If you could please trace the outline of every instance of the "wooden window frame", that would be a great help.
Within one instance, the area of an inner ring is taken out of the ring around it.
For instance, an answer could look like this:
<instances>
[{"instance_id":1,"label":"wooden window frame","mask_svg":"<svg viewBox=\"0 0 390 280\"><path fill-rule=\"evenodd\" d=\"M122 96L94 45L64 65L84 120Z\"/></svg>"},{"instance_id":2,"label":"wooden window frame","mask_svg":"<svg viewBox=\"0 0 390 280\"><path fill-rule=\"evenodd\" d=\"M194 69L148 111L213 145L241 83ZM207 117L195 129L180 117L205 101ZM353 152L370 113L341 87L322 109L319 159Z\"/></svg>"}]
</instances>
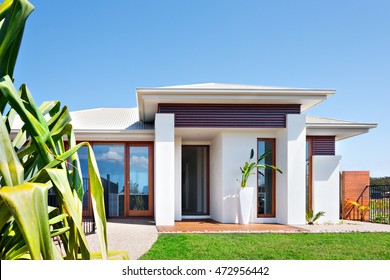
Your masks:
<instances>
[{"instance_id":1,"label":"wooden window frame","mask_svg":"<svg viewBox=\"0 0 390 280\"><path fill-rule=\"evenodd\" d=\"M308 166L308 176L304 176L308 178L308 183L306 183L308 187L307 194L306 194L308 197L308 204L306 207L306 211L308 210L312 210L312 192L313 194L312 187L312 167L313 147L313 138L311 137L307 137L306 139L306 143L308 143L308 161L309 159Z\"/></svg>"},{"instance_id":2,"label":"wooden window frame","mask_svg":"<svg viewBox=\"0 0 390 280\"><path fill-rule=\"evenodd\" d=\"M260 218L272 218L276 217L276 171L272 169L272 213L268 214L259 214L258 211L258 192L259 188L258 183L258 179L259 173L257 168L256 175L257 173L256 180L257 178L256 187L256 199L257 217ZM276 166L276 139L274 138L258 138L257 141L257 159L262 155L259 155L258 143L262 141L267 142L272 142L272 165Z\"/></svg>"}]
</instances>

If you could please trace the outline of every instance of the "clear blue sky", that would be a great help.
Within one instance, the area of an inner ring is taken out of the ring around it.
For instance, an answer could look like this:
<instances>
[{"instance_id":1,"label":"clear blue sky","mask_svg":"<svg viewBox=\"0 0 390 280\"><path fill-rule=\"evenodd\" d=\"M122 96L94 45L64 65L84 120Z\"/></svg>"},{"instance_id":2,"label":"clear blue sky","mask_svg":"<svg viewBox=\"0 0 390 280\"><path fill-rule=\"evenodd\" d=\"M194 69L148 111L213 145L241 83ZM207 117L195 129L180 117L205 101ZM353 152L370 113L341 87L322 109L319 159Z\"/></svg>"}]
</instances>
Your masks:
<instances>
[{"instance_id":1,"label":"clear blue sky","mask_svg":"<svg viewBox=\"0 0 390 280\"><path fill-rule=\"evenodd\" d=\"M27 83L37 103L47 100L60 100L72 110L100 107L135 107L135 88L211 82L337 89L336 94L306 114L361 122L379 123L378 127L367 134L342 141L337 144L337 153L343 156L341 168L345 170L370 170L372 176L390 176L390 97L390 1L325 0L321 1L285 1L239 0L235 1L219 0L168 1L128 0L102 1L74 0L62 1L56 0L46 1L30 0L37 7L28 21L15 73L16 83Z\"/></svg>"}]
</instances>

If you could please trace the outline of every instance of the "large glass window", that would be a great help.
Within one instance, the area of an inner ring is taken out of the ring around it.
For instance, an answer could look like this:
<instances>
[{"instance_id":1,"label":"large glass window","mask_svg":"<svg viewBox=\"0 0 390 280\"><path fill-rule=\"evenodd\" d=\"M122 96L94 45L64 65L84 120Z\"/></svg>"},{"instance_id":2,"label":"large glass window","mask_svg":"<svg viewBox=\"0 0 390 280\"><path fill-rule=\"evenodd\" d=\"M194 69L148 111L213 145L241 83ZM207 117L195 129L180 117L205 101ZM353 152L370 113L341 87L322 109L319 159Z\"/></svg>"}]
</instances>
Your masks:
<instances>
[{"instance_id":1,"label":"large glass window","mask_svg":"<svg viewBox=\"0 0 390 280\"><path fill-rule=\"evenodd\" d=\"M259 217L275 217L275 171L269 167L265 169L258 169L258 204L257 202L258 213L257 211ZM275 165L275 139L258 139L258 158L265 153L267 153L266 157L262 159L259 163L262 164Z\"/></svg>"},{"instance_id":2,"label":"large glass window","mask_svg":"<svg viewBox=\"0 0 390 280\"><path fill-rule=\"evenodd\" d=\"M108 210L108 217L124 216L124 193L125 183L124 164L125 160L124 151L124 144L94 144L93 148L101 177L102 184L104 188L106 198L106 207Z\"/></svg>"},{"instance_id":3,"label":"large glass window","mask_svg":"<svg viewBox=\"0 0 390 280\"><path fill-rule=\"evenodd\" d=\"M306 211L310 210L312 207L312 199L311 174L311 169L312 149L312 142L310 138L309 137L306 141Z\"/></svg>"}]
</instances>

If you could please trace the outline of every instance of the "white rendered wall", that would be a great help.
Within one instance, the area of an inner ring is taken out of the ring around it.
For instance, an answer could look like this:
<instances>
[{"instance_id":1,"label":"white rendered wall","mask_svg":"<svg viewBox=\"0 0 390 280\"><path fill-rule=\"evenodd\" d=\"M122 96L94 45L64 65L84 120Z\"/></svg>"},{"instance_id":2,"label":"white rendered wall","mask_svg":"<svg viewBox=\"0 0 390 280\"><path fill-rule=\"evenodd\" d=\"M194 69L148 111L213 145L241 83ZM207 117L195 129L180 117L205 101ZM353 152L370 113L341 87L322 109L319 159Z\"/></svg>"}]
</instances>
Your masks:
<instances>
[{"instance_id":1,"label":"white rendered wall","mask_svg":"<svg viewBox=\"0 0 390 280\"><path fill-rule=\"evenodd\" d=\"M339 186L339 164L342 156L313 156L312 161L312 204L314 213L321 211L325 211L325 215L318 220L319 223L324 222L328 222L337 223L339 220L340 211Z\"/></svg>"},{"instance_id":2,"label":"white rendered wall","mask_svg":"<svg viewBox=\"0 0 390 280\"><path fill-rule=\"evenodd\" d=\"M276 173L276 217L278 222L284 224L305 224L305 211L306 207L305 203L306 191L305 161L306 149L306 122L305 115L292 114L286 116L286 128L279 133L276 142L276 166L283 171L283 174Z\"/></svg>"},{"instance_id":3,"label":"white rendered wall","mask_svg":"<svg viewBox=\"0 0 390 280\"><path fill-rule=\"evenodd\" d=\"M155 219L156 225L174 225L175 211L175 154L174 121L174 114L165 114L157 113L155 117L155 130L154 171L155 175L154 186L154 203Z\"/></svg>"},{"instance_id":4,"label":"white rendered wall","mask_svg":"<svg viewBox=\"0 0 390 280\"><path fill-rule=\"evenodd\" d=\"M175 220L178 221L182 220L182 166L182 141L181 137L175 137L175 185L174 189L175 195Z\"/></svg>"},{"instance_id":5,"label":"white rendered wall","mask_svg":"<svg viewBox=\"0 0 390 280\"><path fill-rule=\"evenodd\" d=\"M214 221L222 222L222 177L223 162L222 153L222 137L219 133L212 141L210 145L210 215L211 219L216 220Z\"/></svg>"},{"instance_id":6,"label":"white rendered wall","mask_svg":"<svg viewBox=\"0 0 390 280\"><path fill-rule=\"evenodd\" d=\"M257 150L257 138L275 138L276 134L276 130L271 131L269 130L265 131L259 130L256 132L247 132L243 131L239 133L235 132L225 132L221 134L222 140L222 182L222 217L221 222L226 223L238 223L238 204L239 199L238 195L240 188L240 182L236 179L240 180L241 176L240 168L245 162L249 160L250 150L254 149L256 156ZM257 203L256 196L254 194L250 222L257 222ZM256 194L257 182L256 175L253 175L248 178L247 186L255 188L254 191Z\"/></svg>"}]
</instances>

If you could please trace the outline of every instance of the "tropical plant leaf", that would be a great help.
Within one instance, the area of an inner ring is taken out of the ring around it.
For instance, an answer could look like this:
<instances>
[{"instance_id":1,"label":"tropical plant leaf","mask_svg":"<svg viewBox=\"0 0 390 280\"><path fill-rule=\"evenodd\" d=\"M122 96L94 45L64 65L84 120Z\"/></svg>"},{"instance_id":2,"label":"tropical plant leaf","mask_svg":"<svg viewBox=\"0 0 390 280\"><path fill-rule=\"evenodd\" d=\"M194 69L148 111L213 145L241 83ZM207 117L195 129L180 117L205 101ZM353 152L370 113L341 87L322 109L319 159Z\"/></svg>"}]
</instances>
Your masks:
<instances>
[{"instance_id":1,"label":"tropical plant leaf","mask_svg":"<svg viewBox=\"0 0 390 280\"><path fill-rule=\"evenodd\" d=\"M7 75L12 77L23 34L25 23L28 17L35 8L26 0L15 0L13 1L4 1L0 7L0 21L4 20L2 23L0 30L0 77Z\"/></svg>"},{"instance_id":2,"label":"tropical plant leaf","mask_svg":"<svg viewBox=\"0 0 390 280\"><path fill-rule=\"evenodd\" d=\"M262 160L266 158L272 151L273 150L267 150L266 152L261 155L257 161L258 164L261 160Z\"/></svg>"},{"instance_id":3,"label":"tropical plant leaf","mask_svg":"<svg viewBox=\"0 0 390 280\"><path fill-rule=\"evenodd\" d=\"M12 186L21 184L23 181L23 177L24 169L18 158L11 141L9 137L8 131L2 119L2 115L0 113L0 156L0 186L5 185Z\"/></svg>"},{"instance_id":4,"label":"tropical plant leaf","mask_svg":"<svg viewBox=\"0 0 390 280\"><path fill-rule=\"evenodd\" d=\"M108 251L108 259L113 260L128 260L130 259L127 252L122 250L112 250ZM91 259L102 259L102 255L101 252L92 252L91 255Z\"/></svg>"},{"instance_id":5,"label":"tropical plant leaf","mask_svg":"<svg viewBox=\"0 0 390 280\"><path fill-rule=\"evenodd\" d=\"M107 253L108 249L107 246L108 242L107 241L106 218L105 212L103 192L103 188L101 183L99 171L93 151L91 146L88 143L88 169L90 181L91 198L94 211L94 216L96 224L99 240L101 250L103 259L107 259Z\"/></svg>"},{"instance_id":6,"label":"tropical plant leaf","mask_svg":"<svg viewBox=\"0 0 390 280\"><path fill-rule=\"evenodd\" d=\"M8 99L9 104L16 110L21 119L24 123L26 129L32 137L32 138L35 143L37 151L44 161L44 162L49 163L53 158L48 148L56 149L50 135L50 132L44 119L41 124L31 113L31 112L24 107L24 102L19 95L12 82L9 76L5 76L0 79L0 89L1 97Z\"/></svg>"},{"instance_id":7,"label":"tropical plant leaf","mask_svg":"<svg viewBox=\"0 0 390 280\"><path fill-rule=\"evenodd\" d=\"M0 198L4 201L19 227L28 247L32 259L54 259L54 255L50 233L48 218L47 194L49 186L48 184L28 183L12 187L2 187L0 190ZM25 214L29 212L29 216Z\"/></svg>"},{"instance_id":8,"label":"tropical plant leaf","mask_svg":"<svg viewBox=\"0 0 390 280\"><path fill-rule=\"evenodd\" d=\"M250 161L254 156L254 149L251 149L250 154Z\"/></svg>"},{"instance_id":9,"label":"tropical plant leaf","mask_svg":"<svg viewBox=\"0 0 390 280\"><path fill-rule=\"evenodd\" d=\"M75 243L79 244L81 252L83 259L88 259L90 258L88 245L84 233L82 226L82 218L81 203L76 194L75 198L72 192L69 183L66 170L60 169L45 169L53 184L53 187L57 190L56 195L59 204L63 205L69 215L69 219L71 219L73 223L70 224L70 234L75 237ZM80 242L77 242L79 238ZM74 227L71 226L74 225Z\"/></svg>"},{"instance_id":10,"label":"tropical plant leaf","mask_svg":"<svg viewBox=\"0 0 390 280\"><path fill-rule=\"evenodd\" d=\"M82 225L83 180L77 151L83 146L88 146L88 168L93 209L101 250L98 254L104 259L113 256L107 250L106 220L102 186L96 161L91 146L87 143L76 144L70 115L66 106L62 108L59 101L48 101L37 107L28 88L23 84L18 91L13 84L13 73L27 17L34 8L27 0L5 0L0 5L0 163L0 233L0 259L7 259L87 259L91 258ZM48 187L52 185L59 207L55 208L47 206ZM22 127L11 140L10 136L12 123L18 116L23 123ZM54 243L53 238L60 241L64 251Z\"/></svg>"}]
</instances>

